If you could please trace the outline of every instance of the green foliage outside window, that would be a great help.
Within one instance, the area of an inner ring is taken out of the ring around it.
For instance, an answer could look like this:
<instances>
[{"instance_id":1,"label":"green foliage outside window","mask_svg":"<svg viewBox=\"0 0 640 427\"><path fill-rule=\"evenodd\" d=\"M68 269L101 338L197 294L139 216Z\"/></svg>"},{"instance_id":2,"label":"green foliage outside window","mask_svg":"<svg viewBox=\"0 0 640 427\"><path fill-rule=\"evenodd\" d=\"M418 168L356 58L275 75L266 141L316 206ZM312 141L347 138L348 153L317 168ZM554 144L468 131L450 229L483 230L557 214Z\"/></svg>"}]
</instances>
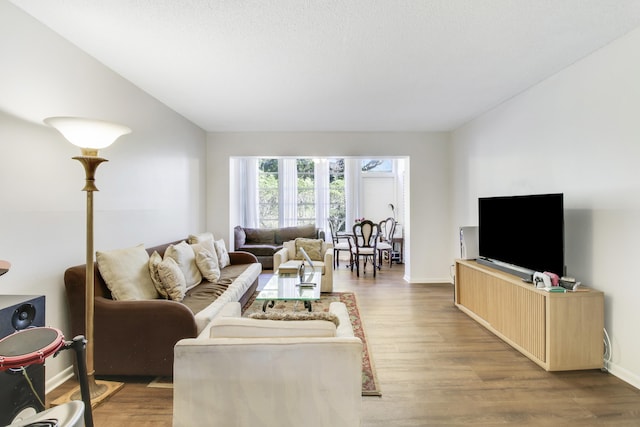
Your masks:
<instances>
[{"instance_id":1,"label":"green foliage outside window","mask_svg":"<svg viewBox=\"0 0 640 427\"><path fill-rule=\"evenodd\" d=\"M262 228L278 228L279 197L278 181L278 177L277 173L259 173L259 218L260 222L259 226Z\"/></svg>"},{"instance_id":2,"label":"green foliage outside window","mask_svg":"<svg viewBox=\"0 0 640 427\"><path fill-rule=\"evenodd\" d=\"M259 159L259 227L274 228L279 227L279 190L278 179L279 175L278 166L278 159ZM298 217L298 225L315 224L315 187L314 164L313 159L297 159L297 165L298 179L297 183L298 189L297 199ZM339 230L344 230L345 220L345 211L346 207L344 182L344 159L330 159L329 187L330 197L329 215L330 219L340 226Z\"/></svg>"}]
</instances>

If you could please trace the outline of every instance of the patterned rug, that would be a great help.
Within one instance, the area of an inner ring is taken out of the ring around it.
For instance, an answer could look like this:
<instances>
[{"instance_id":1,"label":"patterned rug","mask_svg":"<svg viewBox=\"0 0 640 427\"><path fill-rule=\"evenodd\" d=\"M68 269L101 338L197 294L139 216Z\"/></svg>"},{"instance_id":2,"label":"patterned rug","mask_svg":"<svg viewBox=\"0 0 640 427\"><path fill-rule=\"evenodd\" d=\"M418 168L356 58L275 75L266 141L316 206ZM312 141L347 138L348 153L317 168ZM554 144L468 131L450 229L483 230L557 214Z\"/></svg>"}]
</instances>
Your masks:
<instances>
[{"instance_id":1,"label":"patterned rug","mask_svg":"<svg viewBox=\"0 0 640 427\"><path fill-rule=\"evenodd\" d=\"M374 366L369 352L367 340L360 316L355 294L352 292L333 292L331 293L322 293L320 300L312 302L312 311L317 312L328 311L330 303L336 301L343 302L347 308L355 335L360 338L363 344L362 375L362 396L381 396L381 392L379 386ZM267 310L272 311L304 311L304 306L300 301L297 305L293 302L277 301L274 307ZM263 301L250 300L243 309L243 318L254 312L258 312L262 311Z\"/></svg>"},{"instance_id":2,"label":"patterned rug","mask_svg":"<svg viewBox=\"0 0 640 427\"><path fill-rule=\"evenodd\" d=\"M363 344L362 371L362 396L381 396L381 393L372 359L369 352L366 335L361 320L358 306L356 300L355 294L351 292L333 292L331 293L323 293L320 300L312 303L312 310L315 312L328 311L330 303L336 301L343 302L347 308L355 335L360 338ZM269 309L271 311L298 311L305 310L301 302L296 308L295 302L290 302L278 301L274 307ZM262 311L263 301L255 301L256 292L252 299L243 307L243 316L245 317L254 312ZM172 379L167 377L158 377L151 382L147 387L166 388L172 388Z\"/></svg>"}]
</instances>

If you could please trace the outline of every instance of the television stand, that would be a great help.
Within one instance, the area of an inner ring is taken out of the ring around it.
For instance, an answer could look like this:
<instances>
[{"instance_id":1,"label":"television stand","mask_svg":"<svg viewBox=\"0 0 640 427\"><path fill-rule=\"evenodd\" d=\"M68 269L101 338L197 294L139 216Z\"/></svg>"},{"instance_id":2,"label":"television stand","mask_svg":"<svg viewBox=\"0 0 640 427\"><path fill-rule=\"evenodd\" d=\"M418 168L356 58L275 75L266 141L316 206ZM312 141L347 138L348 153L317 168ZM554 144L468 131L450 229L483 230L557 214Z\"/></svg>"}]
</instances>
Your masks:
<instances>
[{"instance_id":1,"label":"television stand","mask_svg":"<svg viewBox=\"0 0 640 427\"><path fill-rule=\"evenodd\" d=\"M455 280L455 306L547 371L557 371L591 369L603 368L604 293L581 286L577 292L550 293L523 282L518 276L483 266L474 261L457 260Z\"/></svg>"}]
</instances>

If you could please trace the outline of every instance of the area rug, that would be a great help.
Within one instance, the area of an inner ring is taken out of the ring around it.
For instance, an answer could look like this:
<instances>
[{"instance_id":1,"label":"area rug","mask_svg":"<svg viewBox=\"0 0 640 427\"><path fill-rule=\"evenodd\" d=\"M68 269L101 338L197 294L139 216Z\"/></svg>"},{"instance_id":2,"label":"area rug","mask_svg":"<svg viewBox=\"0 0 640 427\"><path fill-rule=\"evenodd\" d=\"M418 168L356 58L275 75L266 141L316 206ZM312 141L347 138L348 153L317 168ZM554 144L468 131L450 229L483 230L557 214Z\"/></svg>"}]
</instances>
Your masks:
<instances>
[{"instance_id":1,"label":"area rug","mask_svg":"<svg viewBox=\"0 0 640 427\"><path fill-rule=\"evenodd\" d=\"M351 292L333 292L331 293L323 293L320 300L312 303L312 310L315 312L328 311L330 303L336 301L343 302L347 308L355 335L360 338L363 344L362 371L362 396L381 396L381 392L377 378L373 361L370 356L367 340L360 316L355 294ZM243 318L254 312L262 311L263 301L255 301L256 294L243 308ZM304 310L301 303L297 308L295 302L290 302L278 301L270 311L285 311ZM172 379L167 377L158 377L148 384L148 387L167 388L172 388Z\"/></svg>"}]
</instances>

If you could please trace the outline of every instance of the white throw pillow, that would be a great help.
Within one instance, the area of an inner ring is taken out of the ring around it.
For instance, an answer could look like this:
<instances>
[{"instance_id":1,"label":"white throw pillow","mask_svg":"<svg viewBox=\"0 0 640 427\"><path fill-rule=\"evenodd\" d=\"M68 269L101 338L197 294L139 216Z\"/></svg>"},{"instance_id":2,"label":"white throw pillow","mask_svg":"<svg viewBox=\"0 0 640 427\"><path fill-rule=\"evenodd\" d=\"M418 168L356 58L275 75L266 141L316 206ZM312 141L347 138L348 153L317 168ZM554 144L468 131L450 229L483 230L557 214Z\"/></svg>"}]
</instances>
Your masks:
<instances>
[{"instance_id":1,"label":"white throw pillow","mask_svg":"<svg viewBox=\"0 0 640 427\"><path fill-rule=\"evenodd\" d=\"M217 255L213 254L209 251L198 244L196 244L191 246L193 247L196 255L196 264L205 279L210 282L217 283L221 276L221 272L219 267Z\"/></svg>"},{"instance_id":2,"label":"white throw pillow","mask_svg":"<svg viewBox=\"0 0 640 427\"><path fill-rule=\"evenodd\" d=\"M226 248L225 243L223 239L215 240L215 248L219 263L219 268L222 269L229 265L230 265L230 258Z\"/></svg>"},{"instance_id":3,"label":"white throw pillow","mask_svg":"<svg viewBox=\"0 0 640 427\"><path fill-rule=\"evenodd\" d=\"M141 244L134 247L109 251L100 251L96 252L96 258L99 270L106 284L115 300L138 300L155 299L159 296L150 275L149 268L149 256L143 245Z\"/></svg>"},{"instance_id":4,"label":"white throw pillow","mask_svg":"<svg viewBox=\"0 0 640 427\"><path fill-rule=\"evenodd\" d=\"M322 247L323 241L319 239L297 238L295 240L296 253L294 259L303 260L304 258L299 248L303 248L311 260L316 260L320 261L323 260Z\"/></svg>"},{"instance_id":5,"label":"white throw pillow","mask_svg":"<svg viewBox=\"0 0 640 427\"><path fill-rule=\"evenodd\" d=\"M181 269L174 259L166 256L158 266L158 272L166 292L171 300L180 301L184 298L187 289L185 279Z\"/></svg>"},{"instance_id":6,"label":"white throw pillow","mask_svg":"<svg viewBox=\"0 0 640 427\"><path fill-rule=\"evenodd\" d=\"M202 281L202 276L196 264L195 254L191 246L184 241L183 241L178 244L169 246L165 252L164 258L172 258L179 266L183 273L187 288L190 288L198 284Z\"/></svg>"},{"instance_id":7,"label":"white throw pillow","mask_svg":"<svg viewBox=\"0 0 640 427\"><path fill-rule=\"evenodd\" d=\"M158 272L158 266L162 260L162 258L157 251L154 251L149 259L149 269L150 275L154 285L160 296L166 299L168 297L167 293L162 284L161 279Z\"/></svg>"},{"instance_id":8,"label":"white throw pillow","mask_svg":"<svg viewBox=\"0 0 640 427\"><path fill-rule=\"evenodd\" d=\"M207 250L214 255L216 253L214 245L214 235L210 232L207 232L194 235L189 235L188 240L188 244L201 244Z\"/></svg>"}]
</instances>

